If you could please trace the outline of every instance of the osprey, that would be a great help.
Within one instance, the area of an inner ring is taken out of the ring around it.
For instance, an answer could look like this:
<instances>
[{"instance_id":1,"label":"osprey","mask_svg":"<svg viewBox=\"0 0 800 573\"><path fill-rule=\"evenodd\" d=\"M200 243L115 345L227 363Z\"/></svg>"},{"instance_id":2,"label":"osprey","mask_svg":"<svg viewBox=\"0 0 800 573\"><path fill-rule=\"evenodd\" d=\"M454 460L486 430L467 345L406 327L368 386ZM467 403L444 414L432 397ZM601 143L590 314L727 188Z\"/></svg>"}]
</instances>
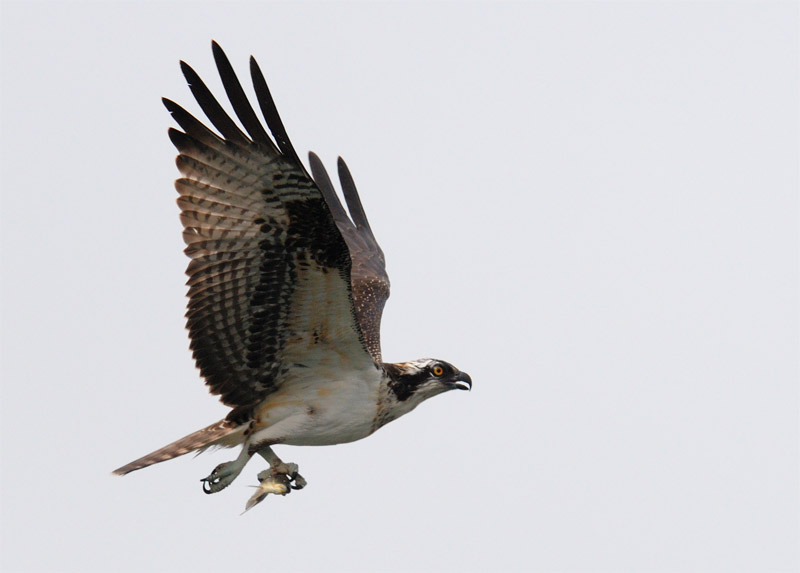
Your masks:
<instances>
[{"instance_id":1,"label":"osprey","mask_svg":"<svg viewBox=\"0 0 800 573\"><path fill-rule=\"evenodd\" d=\"M216 42L212 42L213 55L230 103L247 133L242 132L190 66L181 61L182 71L197 102L221 136L215 133L177 104L165 98L163 103L183 130L169 128L169 137L179 152L176 162L182 177L175 182L189 264L187 325L194 359L211 392L232 409L225 418L115 470L118 476L210 446L242 447L237 459L218 465L202 482L205 493L217 493L232 483L255 453L267 460L270 468L258 474L259 486L246 505L247 511L270 493L283 495L307 485L295 464L282 462L272 450L272 445L330 445L363 439L389 422L409 412L426 399L453 389L471 389L471 377L443 360L426 359L390 364L381 360L380 319L390 291L384 256L374 237L349 170L342 159L338 160L339 177L349 213L345 211L319 158L313 152L308 155L313 179L302 165L288 137L259 66L251 56L250 69L255 92L271 137L255 114L225 54Z\"/></svg>"}]
</instances>

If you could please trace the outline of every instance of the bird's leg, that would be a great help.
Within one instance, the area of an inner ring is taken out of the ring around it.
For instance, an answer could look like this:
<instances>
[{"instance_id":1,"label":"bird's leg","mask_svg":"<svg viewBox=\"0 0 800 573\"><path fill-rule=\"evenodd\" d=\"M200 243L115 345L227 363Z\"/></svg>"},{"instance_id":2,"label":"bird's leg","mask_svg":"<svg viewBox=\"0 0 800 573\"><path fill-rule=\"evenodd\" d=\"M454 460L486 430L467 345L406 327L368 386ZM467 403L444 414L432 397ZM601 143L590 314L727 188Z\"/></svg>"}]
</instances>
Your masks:
<instances>
[{"instance_id":1,"label":"bird's leg","mask_svg":"<svg viewBox=\"0 0 800 573\"><path fill-rule=\"evenodd\" d=\"M207 494L215 493L220 491L230 485L240 473L253 454L250 451L245 445L236 460L220 464L212 471L210 475L202 479L203 485L203 491Z\"/></svg>"},{"instance_id":2,"label":"bird's leg","mask_svg":"<svg viewBox=\"0 0 800 573\"><path fill-rule=\"evenodd\" d=\"M262 501L268 494L285 495L290 493L292 489L302 489L307 483L305 479L299 475L297 463L285 463L273 452L269 446L264 446L256 451L271 465L269 469L261 471L257 476L261 485L256 486L256 491L247 502L245 511L247 511Z\"/></svg>"}]
</instances>

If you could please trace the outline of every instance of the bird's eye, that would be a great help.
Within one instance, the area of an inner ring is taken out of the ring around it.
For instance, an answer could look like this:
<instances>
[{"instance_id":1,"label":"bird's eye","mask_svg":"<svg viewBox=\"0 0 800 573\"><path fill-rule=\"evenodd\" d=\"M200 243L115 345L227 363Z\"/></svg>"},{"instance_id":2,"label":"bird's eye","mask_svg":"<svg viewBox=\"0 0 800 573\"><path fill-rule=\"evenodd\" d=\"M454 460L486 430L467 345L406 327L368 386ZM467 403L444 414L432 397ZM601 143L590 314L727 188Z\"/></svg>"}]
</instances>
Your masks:
<instances>
[{"instance_id":1,"label":"bird's eye","mask_svg":"<svg viewBox=\"0 0 800 573\"><path fill-rule=\"evenodd\" d=\"M432 368L432 372L435 376L439 377L443 375L444 374L444 370L442 366L440 365L436 365Z\"/></svg>"}]
</instances>

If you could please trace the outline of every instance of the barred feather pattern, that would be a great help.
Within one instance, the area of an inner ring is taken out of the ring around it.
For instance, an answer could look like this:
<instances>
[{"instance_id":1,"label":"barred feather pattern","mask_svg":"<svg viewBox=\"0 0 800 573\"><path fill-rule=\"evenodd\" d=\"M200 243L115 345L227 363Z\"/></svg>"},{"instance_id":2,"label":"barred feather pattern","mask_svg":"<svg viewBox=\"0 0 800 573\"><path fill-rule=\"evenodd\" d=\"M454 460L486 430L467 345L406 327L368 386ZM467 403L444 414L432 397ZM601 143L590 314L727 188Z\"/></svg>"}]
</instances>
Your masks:
<instances>
[{"instance_id":1,"label":"barred feather pattern","mask_svg":"<svg viewBox=\"0 0 800 573\"><path fill-rule=\"evenodd\" d=\"M123 475L148 466L175 458L190 452L207 448L222 440L239 429L238 425L228 420L222 420L207 427L192 433L170 444L117 469L113 473L117 475Z\"/></svg>"},{"instance_id":2,"label":"barred feather pattern","mask_svg":"<svg viewBox=\"0 0 800 573\"><path fill-rule=\"evenodd\" d=\"M356 361L371 360L358 323L350 283L351 255L319 189L298 162L286 136L257 65L251 60L256 93L278 146L270 140L257 119L222 51L214 43L214 53L226 91L237 114L250 136L244 135L192 69L182 62L182 69L199 104L222 138L170 99L163 102L183 130L170 129L169 136L179 152L176 162L183 177L176 181L186 254L192 259L187 267L189 304L186 315L193 356L212 393L220 395L223 403L240 409L256 405L279 387L284 373L304 360L311 349L351 353Z\"/></svg>"}]
</instances>

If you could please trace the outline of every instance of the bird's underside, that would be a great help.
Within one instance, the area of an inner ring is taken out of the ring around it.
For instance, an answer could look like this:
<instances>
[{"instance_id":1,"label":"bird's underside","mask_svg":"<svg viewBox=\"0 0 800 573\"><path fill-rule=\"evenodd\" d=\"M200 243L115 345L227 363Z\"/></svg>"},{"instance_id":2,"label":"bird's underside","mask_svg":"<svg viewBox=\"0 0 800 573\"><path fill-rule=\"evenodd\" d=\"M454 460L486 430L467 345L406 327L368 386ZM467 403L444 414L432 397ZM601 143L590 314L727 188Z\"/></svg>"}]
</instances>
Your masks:
<instances>
[{"instance_id":1,"label":"bird's underside","mask_svg":"<svg viewBox=\"0 0 800 573\"><path fill-rule=\"evenodd\" d=\"M214 447L242 447L237 459L218 465L202 482L205 493L220 492L236 478L253 455L259 454L270 466L258 474L259 483L245 510L249 509L271 493L283 495L307 485L295 464L282 462L271 448L275 445L330 445L362 439L431 397L449 390L472 388L469 376L442 360L425 359L395 364L381 362L380 319L390 288L383 254L370 228L353 180L344 162L339 158L339 176L347 207L345 211L319 158L310 153L311 176L304 168L290 142L259 67L251 57L250 64L254 90L269 133L257 117L221 47L212 42L214 57L228 98L244 132L224 110L192 68L181 61L182 70L199 105L219 133L215 133L179 105L165 98L164 103L182 129L169 129L169 136L179 151L177 165L183 177L176 181L189 265L187 324L194 358L211 392L232 408L227 417L114 471L120 475L191 452Z\"/></svg>"}]
</instances>

